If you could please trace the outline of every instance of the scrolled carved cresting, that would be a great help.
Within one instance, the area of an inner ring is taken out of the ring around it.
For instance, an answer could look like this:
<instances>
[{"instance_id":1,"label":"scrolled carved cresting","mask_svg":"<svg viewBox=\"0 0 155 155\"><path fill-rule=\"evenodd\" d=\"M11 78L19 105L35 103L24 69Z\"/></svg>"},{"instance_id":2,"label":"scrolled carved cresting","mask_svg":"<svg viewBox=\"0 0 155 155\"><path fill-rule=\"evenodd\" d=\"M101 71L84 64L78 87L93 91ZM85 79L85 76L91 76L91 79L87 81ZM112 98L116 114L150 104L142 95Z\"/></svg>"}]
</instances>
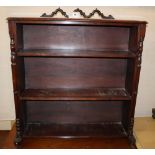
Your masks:
<instances>
[{"instance_id":1,"label":"scrolled carved cresting","mask_svg":"<svg viewBox=\"0 0 155 155\"><path fill-rule=\"evenodd\" d=\"M93 17L96 13L103 19L114 19L114 17L112 15L106 16L99 10L97 8L92 11L89 15L86 15L86 13L80 9L78 8L73 11L74 12L79 12L81 16L85 18L89 18ZM64 17L69 18L69 14L68 16L67 13L64 11L59 7L60 8L58 8L50 14L48 15L45 13L44 13L39 17L54 17L59 11Z\"/></svg>"},{"instance_id":2,"label":"scrolled carved cresting","mask_svg":"<svg viewBox=\"0 0 155 155\"><path fill-rule=\"evenodd\" d=\"M42 14L41 17L54 17L59 11L64 17L69 18L69 17L65 11L63 11L60 7L58 8L50 14L48 15L45 13Z\"/></svg>"},{"instance_id":3,"label":"scrolled carved cresting","mask_svg":"<svg viewBox=\"0 0 155 155\"><path fill-rule=\"evenodd\" d=\"M112 15L106 16L99 10L97 8L94 10L88 15L85 14L85 12L78 8L73 11L75 12L79 12L81 16L83 16L85 18L90 18L95 15L96 12L102 19L114 19L114 17Z\"/></svg>"}]
</instances>

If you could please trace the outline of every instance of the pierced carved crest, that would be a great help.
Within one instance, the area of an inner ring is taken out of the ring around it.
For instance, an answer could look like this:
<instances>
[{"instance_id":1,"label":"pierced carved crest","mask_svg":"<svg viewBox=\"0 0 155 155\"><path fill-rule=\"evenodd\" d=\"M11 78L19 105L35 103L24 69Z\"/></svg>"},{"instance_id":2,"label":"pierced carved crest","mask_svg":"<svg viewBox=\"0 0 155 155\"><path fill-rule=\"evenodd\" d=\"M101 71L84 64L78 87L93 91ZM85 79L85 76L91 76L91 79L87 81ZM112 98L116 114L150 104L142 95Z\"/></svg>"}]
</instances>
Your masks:
<instances>
[{"instance_id":1,"label":"pierced carved crest","mask_svg":"<svg viewBox=\"0 0 155 155\"><path fill-rule=\"evenodd\" d=\"M64 17L69 18L69 17L66 12L64 12L60 7L58 8L49 15L48 15L45 13L42 14L41 17L54 17L59 11Z\"/></svg>"},{"instance_id":2,"label":"pierced carved crest","mask_svg":"<svg viewBox=\"0 0 155 155\"><path fill-rule=\"evenodd\" d=\"M97 8L94 10L88 15L85 14L85 12L78 8L73 11L75 12L79 12L81 16L83 16L85 18L90 18L95 15L96 12L102 19L114 19L114 17L112 15L106 16L99 10Z\"/></svg>"},{"instance_id":3,"label":"pierced carved crest","mask_svg":"<svg viewBox=\"0 0 155 155\"><path fill-rule=\"evenodd\" d=\"M97 8L94 10L88 15L86 15L86 13L80 9L78 8L73 11L74 12L79 12L82 17L86 18L90 18L94 16L96 14L97 14L103 19L114 19L114 17L112 15L106 16L99 10ZM45 13L42 14L41 17L54 17L59 11L64 17L69 18L69 14L68 16L67 13L64 11L59 7L60 8L58 8L50 14L48 15Z\"/></svg>"}]
</instances>

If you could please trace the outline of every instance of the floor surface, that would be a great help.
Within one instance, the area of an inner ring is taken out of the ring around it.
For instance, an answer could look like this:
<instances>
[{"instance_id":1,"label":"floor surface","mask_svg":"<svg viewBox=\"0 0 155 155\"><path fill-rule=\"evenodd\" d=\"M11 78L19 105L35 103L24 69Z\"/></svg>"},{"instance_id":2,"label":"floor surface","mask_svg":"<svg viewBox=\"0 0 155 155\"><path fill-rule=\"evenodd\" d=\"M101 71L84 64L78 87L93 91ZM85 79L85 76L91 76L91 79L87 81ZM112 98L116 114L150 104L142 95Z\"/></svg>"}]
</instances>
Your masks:
<instances>
[{"instance_id":1,"label":"floor surface","mask_svg":"<svg viewBox=\"0 0 155 155\"><path fill-rule=\"evenodd\" d=\"M0 131L0 148L2 148L4 144L5 140L6 142L7 136L8 136L10 131Z\"/></svg>"},{"instance_id":2,"label":"floor surface","mask_svg":"<svg viewBox=\"0 0 155 155\"><path fill-rule=\"evenodd\" d=\"M125 149L130 148L129 144L127 140L123 138L116 139L116 138L109 139L93 138L87 138L83 139L77 138L71 139L53 138L25 138L21 144L22 145L18 148L27 149L103 149ZM12 149L16 148L14 144L13 143L15 135L15 126L9 133L3 146L1 147L4 149Z\"/></svg>"},{"instance_id":3,"label":"floor surface","mask_svg":"<svg viewBox=\"0 0 155 155\"><path fill-rule=\"evenodd\" d=\"M135 119L135 123L134 130L137 142L137 146L138 148L149 149L155 149L155 119L154 119L151 117L140 117Z\"/></svg>"},{"instance_id":4,"label":"floor surface","mask_svg":"<svg viewBox=\"0 0 155 155\"><path fill-rule=\"evenodd\" d=\"M32 138L33 139L26 139L23 144L21 148L110 148L108 149L115 148L129 148L129 145L125 139L120 139L119 142L114 139L112 140L106 140L104 141L100 139L92 139L86 140L78 139L74 140L58 139L38 139L36 143L36 140ZM137 148L142 149L155 149L155 119L153 119L150 117L141 117L139 118L135 118L135 120L134 131L137 143ZM16 148L13 143L14 138L15 134L15 127L10 131L0 131L0 148L12 149L10 148Z\"/></svg>"}]
</instances>

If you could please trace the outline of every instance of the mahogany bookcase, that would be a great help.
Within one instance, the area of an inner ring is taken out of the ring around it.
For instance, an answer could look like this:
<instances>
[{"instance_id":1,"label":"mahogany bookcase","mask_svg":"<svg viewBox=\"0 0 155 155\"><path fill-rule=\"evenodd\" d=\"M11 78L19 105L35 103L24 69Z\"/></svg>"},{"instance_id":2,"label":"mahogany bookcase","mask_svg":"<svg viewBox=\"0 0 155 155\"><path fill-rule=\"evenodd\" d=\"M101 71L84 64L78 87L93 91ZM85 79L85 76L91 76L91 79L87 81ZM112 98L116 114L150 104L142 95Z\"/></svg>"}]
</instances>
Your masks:
<instances>
[{"instance_id":1,"label":"mahogany bookcase","mask_svg":"<svg viewBox=\"0 0 155 155\"><path fill-rule=\"evenodd\" d=\"M12 73L13 77L14 94L16 113L16 133L15 144L19 144L23 138L30 137L36 137L81 138L99 137L114 138L124 137L128 139L132 147L135 147L135 139L133 133L134 115L139 78L141 66L141 61L145 29L147 22L143 21L115 20L85 19L44 18L8 18L11 50Z\"/></svg>"}]
</instances>

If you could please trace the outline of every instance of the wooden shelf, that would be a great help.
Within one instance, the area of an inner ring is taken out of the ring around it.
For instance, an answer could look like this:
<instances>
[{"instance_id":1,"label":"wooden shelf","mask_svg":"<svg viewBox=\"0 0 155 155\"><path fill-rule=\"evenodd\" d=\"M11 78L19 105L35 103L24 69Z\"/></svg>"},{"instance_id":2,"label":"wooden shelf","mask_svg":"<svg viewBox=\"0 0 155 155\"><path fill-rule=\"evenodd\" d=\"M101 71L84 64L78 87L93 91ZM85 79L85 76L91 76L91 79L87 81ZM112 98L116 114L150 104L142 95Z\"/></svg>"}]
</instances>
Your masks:
<instances>
[{"instance_id":1,"label":"wooden shelf","mask_svg":"<svg viewBox=\"0 0 155 155\"><path fill-rule=\"evenodd\" d=\"M29 57L40 57L38 56L45 57L78 57L82 58L83 57L87 57L92 58L90 57L101 58L130 58L135 57L135 54L133 52L129 51L119 51L113 50L115 51L110 50L96 49L87 50L75 49L43 49L31 49L27 50L21 50L17 52L17 56Z\"/></svg>"},{"instance_id":2,"label":"wooden shelf","mask_svg":"<svg viewBox=\"0 0 155 155\"><path fill-rule=\"evenodd\" d=\"M23 100L130 100L131 98L131 97L127 91L123 88L81 88L83 89L75 88L64 88L60 89L27 89L22 92L20 96L20 99Z\"/></svg>"},{"instance_id":3,"label":"wooden shelf","mask_svg":"<svg viewBox=\"0 0 155 155\"><path fill-rule=\"evenodd\" d=\"M111 123L95 124L53 124L33 123L27 124L26 131L25 129L24 137L50 137L69 138L80 138L99 137L126 137L127 135L127 134L121 122L115 122Z\"/></svg>"}]
</instances>

